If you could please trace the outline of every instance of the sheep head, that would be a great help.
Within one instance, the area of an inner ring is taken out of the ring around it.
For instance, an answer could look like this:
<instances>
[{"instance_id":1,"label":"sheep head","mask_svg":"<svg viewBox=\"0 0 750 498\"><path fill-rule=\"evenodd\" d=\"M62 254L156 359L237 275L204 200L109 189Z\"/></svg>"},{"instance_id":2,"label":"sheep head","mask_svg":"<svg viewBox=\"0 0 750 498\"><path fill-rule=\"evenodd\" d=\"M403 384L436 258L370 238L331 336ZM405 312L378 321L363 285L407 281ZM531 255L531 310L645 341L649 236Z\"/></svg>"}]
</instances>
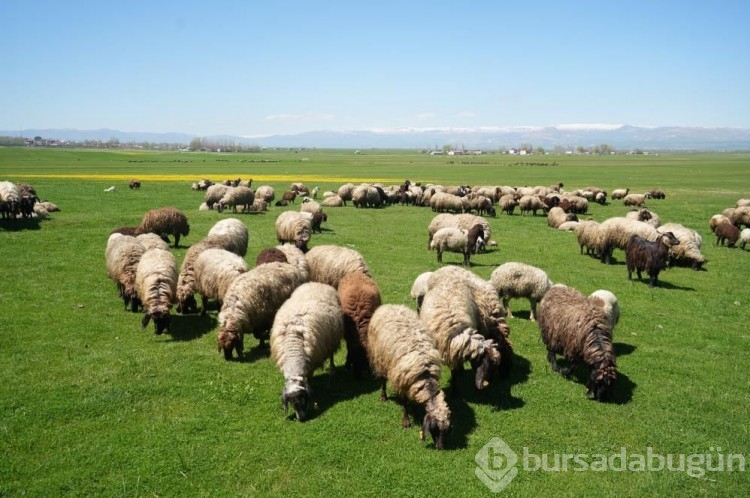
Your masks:
<instances>
[{"instance_id":1,"label":"sheep head","mask_svg":"<svg viewBox=\"0 0 750 498\"><path fill-rule=\"evenodd\" d=\"M436 448L441 451L445 446L445 440L450 430L450 411L447 405L443 391L439 391L435 396L429 399L426 405L426 412L424 417L420 434L421 441L424 441L427 433L431 435Z\"/></svg>"},{"instance_id":2,"label":"sheep head","mask_svg":"<svg viewBox=\"0 0 750 498\"><path fill-rule=\"evenodd\" d=\"M673 233L671 231L669 232L665 232L661 234L659 238L663 244L669 247L672 246L678 245L680 244L679 240L675 237Z\"/></svg>"},{"instance_id":3,"label":"sheep head","mask_svg":"<svg viewBox=\"0 0 750 498\"><path fill-rule=\"evenodd\" d=\"M151 310L145 313L142 322L142 329L146 328L150 320L153 319L154 325L154 330L156 335L160 335L165 332L169 332L170 320L170 315L168 309L163 310L159 309Z\"/></svg>"},{"instance_id":4,"label":"sheep head","mask_svg":"<svg viewBox=\"0 0 750 498\"><path fill-rule=\"evenodd\" d=\"M282 402L284 406L285 415L288 415L288 406L291 401L297 420L301 422L305 420L310 406L311 392L309 385L303 377L299 376L294 376L287 379L282 394Z\"/></svg>"},{"instance_id":5,"label":"sheep head","mask_svg":"<svg viewBox=\"0 0 750 498\"><path fill-rule=\"evenodd\" d=\"M486 339L483 343L482 352L470 361L475 374L475 386L479 391L489 384L495 370L499 369L501 361L501 356L496 343L490 339Z\"/></svg>"},{"instance_id":6,"label":"sheep head","mask_svg":"<svg viewBox=\"0 0 750 498\"><path fill-rule=\"evenodd\" d=\"M229 361L232 360L232 351L236 349L239 358L241 358L244 347L243 346L243 335L226 329L221 331L217 336L218 351L222 351L223 349L225 360Z\"/></svg>"},{"instance_id":7,"label":"sheep head","mask_svg":"<svg viewBox=\"0 0 750 498\"><path fill-rule=\"evenodd\" d=\"M197 312L197 302L194 296L192 294L177 303L177 311L182 314L188 314Z\"/></svg>"},{"instance_id":8,"label":"sheep head","mask_svg":"<svg viewBox=\"0 0 750 498\"><path fill-rule=\"evenodd\" d=\"M598 365L592 369L587 386L587 396L591 399L598 401L605 401L610 397L614 382L617 376L614 361L609 359L605 359Z\"/></svg>"}]
</instances>

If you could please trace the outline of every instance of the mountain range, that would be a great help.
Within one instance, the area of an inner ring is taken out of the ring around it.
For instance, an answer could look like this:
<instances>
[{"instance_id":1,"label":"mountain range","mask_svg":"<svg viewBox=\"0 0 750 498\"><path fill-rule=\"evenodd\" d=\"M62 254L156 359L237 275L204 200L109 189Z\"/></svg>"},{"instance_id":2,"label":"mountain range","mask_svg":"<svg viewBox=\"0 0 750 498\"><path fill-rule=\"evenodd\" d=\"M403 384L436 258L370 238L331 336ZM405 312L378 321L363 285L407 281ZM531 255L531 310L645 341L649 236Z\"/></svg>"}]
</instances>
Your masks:
<instances>
[{"instance_id":1,"label":"mountain range","mask_svg":"<svg viewBox=\"0 0 750 498\"><path fill-rule=\"evenodd\" d=\"M110 129L85 130L67 129L50 129L0 130L0 136L32 138L38 136L47 139L74 141L107 141L115 139L122 143L176 143L188 145L194 138L201 138L209 142L279 148L337 148L358 149L381 148L410 149L434 149L449 145L455 148L492 150L520 147L524 145L549 149L559 146L568 149L606 145L618 150L642 149L647 150L696 150L721 151L750 150L750 128L712 128L671 126L665 127L651 127L624 125L562 125L543 127L504 127L373 130L337 131L323 130L294 134L248 137L228 135L202 136L180 133L127 132Z\"/></svg>"}]
</instances>

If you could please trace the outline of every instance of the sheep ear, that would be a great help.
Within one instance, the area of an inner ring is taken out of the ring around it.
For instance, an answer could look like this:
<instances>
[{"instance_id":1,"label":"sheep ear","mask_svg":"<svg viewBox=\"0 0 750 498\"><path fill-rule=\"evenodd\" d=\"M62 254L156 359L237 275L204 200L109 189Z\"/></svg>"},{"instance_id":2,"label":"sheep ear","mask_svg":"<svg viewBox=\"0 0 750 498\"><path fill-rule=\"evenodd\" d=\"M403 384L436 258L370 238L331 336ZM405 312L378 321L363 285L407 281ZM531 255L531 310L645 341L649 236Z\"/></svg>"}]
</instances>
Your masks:
<instances>
[{"instance_id":1,"label":"sheep ear","mask_svg":"<svg viewBox=\"0 0 750 498\"><path fill-rule=\"evenodd\" d=\"M142 327L142 329L145 329L147 326L151 318L151 316L149 313L145 313L141 323Z\"/></svg>"}]
</instances>

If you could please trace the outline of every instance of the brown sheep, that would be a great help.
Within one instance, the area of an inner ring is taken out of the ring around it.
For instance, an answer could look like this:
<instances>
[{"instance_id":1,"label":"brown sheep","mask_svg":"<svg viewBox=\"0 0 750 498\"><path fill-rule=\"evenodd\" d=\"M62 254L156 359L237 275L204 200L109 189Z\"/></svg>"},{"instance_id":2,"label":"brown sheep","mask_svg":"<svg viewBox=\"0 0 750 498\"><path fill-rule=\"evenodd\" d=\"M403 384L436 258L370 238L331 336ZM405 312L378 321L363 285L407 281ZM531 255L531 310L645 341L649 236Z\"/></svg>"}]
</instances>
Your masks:
<instances>
[{"instance_id":1,"label":"brown sheep","mask_svg":"<svg viewBox=\"0 0 750 498\"><path fill-rule=\"evenodd\" d=\"M724 245L725 240L728 247L734 247L740 235L740 230L736 226L729 222L723 222L715 227L715 233L717 237L716 241L716 245Z\"/></svg>"},{"instance_id":2,"label":"brown sheep","mask_svg":"<svg viewBox=\"0 0 750 498\"><path fill-rule=\"evenodd\" d=\"M163 207L148 211L144 216L140 224L136 230L137 234L148 233L155 233L161 236L172 235L175 237L174 246L176 249L179 245L180 237L189 235L190 228L185 214L173 207Z\"/></svg>"},{"instance_id":3,"label":"brown sheep","mask_svg":"<svg viewBox=\"0 0 750 498\"><path fill-rule=\"evenodd\" d=\"M288 260L286 256L281 250L276 247L273 247L264 249L260 252L256 259L256 266L259 266L263 264L274 262L288 263Z\"/></svg>"},{"instance_id":4,"label":"brown sheep","mask_svg":"<svg viewBox=\"0 0 750 498\"><path fill-rule=\"evenodd\" d=\"M339 283L338 292L344 319L344 336L347 346L347 356L345 366L356 378L360 378L362 374L369 371L369 360L367 354L367 337L370 320L374 312L381 305L381 294L374 280L368 275L360 271L355 271L344 276Z\"/></svg>"},{"instance_id":5,"label":"brown sheep","mask_svg":"<svg viewBox=\"0 0 750 498\"><path fill-rule=\"evenodd\" d=\"M131 179L129 183L129 188L132 189L139 189L141 185L141 184L140 180L135 179Z\"/></svg>"},{"instance_id":6,"label":"brown sheep","mask_svg":"<svg viewBox=\"0 0 750 498\"><path fill-rule=\"evenodd\" d=\"M617 375L614 351L611 340L612 331L603 309L592 303L584 294L573 288L558 284L549 289L539 304L537 318L542 340L547 348L547 358L553 370L568 378L575 369L577 363L583 361L591 370L587 386L587 397L603 402L609 395ZM561 370L556 361L556 354L562 354L569 363L568 367Z\"/></svg>"},{"instance_id":7,"label":"brown sheep","mask_svg":"<svg viewBox=\"0 0 750 498\"><path fill-rule=\"evenodd\" d=\"M641 270L647 270L649 277L649 286L654 287L658 285L658 273L668 265L669 255L669 251L672 246L679 245L679 241L672 232L660 233L655 241L649 241L637 235L633 235L628 242L625 250L626 254L626 261L628 273L628 279L631 280L633 269L637 272L638 279L641 280Z\"/></svg>"},{"instance_id":8,"label":"brown sheep","mask_svg":"<svg viewBox=\"0 0 750 498\"><path fill-rule=\"evenodd\" d=\"M295 191L287 191L282 194L282 198L281 201L291 202L293 205L295 202L295 200L299 192ZM277 203L277 205L281 205L279 204Z\"/></svg>"}]
</instances>

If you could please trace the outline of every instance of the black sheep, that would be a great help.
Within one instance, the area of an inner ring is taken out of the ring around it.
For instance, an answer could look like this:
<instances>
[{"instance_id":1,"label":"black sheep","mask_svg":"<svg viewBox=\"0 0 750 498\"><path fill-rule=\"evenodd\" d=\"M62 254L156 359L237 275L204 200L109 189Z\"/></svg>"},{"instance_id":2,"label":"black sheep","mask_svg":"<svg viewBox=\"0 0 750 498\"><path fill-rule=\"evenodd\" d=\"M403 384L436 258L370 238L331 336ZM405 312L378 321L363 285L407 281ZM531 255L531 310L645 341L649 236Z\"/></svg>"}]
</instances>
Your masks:
<instances>
[{"instance_id":1,"label":"black sheep","mask_svg":"<svg viewBox=\"0 0 750 498\"><path fill-rule=\"evenodd\" d=\"M654 242L649 241L635 234L629 239L625 249L626 255L626 261L628 272L628 279L631 280L633 269L637 272L638 279L641 280L641 271L646 270L649 276L649 286L654 287L658 285L658 273L668 265L669 247L679 245L679 241L672 232L665 232L658 237Z\"/></svg>"}]
</instances>

